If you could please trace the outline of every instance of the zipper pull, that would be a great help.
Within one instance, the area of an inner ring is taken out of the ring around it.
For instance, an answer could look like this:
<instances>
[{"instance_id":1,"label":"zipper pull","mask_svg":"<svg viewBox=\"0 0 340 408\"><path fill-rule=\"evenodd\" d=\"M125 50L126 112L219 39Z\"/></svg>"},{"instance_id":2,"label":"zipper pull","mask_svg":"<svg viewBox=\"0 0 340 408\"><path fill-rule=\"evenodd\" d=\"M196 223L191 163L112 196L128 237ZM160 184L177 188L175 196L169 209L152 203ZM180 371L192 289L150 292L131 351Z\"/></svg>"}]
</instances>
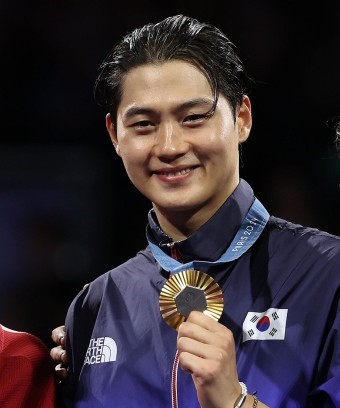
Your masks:
<instances>
[{"instance_id":1,"label":"zipper pull","mask_svg":"<svg viewBox=\"0 0 340 408\"><path fill-rule=\"evenodd\" d=\"M170 254L173 259L178 260L178 256L177 249L175 247L175 243L173 242L169 243L167 245L170 250Z\"/></svg>"}]
</instances>

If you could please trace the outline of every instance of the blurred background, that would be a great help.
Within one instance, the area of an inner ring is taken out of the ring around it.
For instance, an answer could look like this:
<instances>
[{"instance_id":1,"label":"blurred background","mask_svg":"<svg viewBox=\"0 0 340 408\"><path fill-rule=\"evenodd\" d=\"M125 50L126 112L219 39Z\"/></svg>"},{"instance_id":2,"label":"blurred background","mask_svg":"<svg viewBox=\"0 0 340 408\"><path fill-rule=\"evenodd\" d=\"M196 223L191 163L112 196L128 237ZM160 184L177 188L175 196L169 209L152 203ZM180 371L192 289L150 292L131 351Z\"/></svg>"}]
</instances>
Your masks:
<instances>
[{"instance_id":1,"label":"blurred background","mask_svg":"<svg viewBox=\"0 0 340 408\"><path fill-rule=\"evenodd\" d=\"M0 0L0 116L0 322L13 329L28 331L38 336L51 346L50 333L53 328L63 323L69 304L85 283L124 261L146 245L145 226L150 205L131 185L106 133L104 111L94 103L92 91L98 67L114 43L131 29L149 22L155 22L168 16L182 13L217 25L236 44L250 76L257 81L251 93L254 121L251 137L243 147L241 175L252 185L257 196L273 215L340 235L340 160L336 155L334 144L335 132L325 123L340 111L340 2L319 2L315 5L291 1L181 1L163 2L159 1L59 0Z\"/></svg>"}]
</instances>

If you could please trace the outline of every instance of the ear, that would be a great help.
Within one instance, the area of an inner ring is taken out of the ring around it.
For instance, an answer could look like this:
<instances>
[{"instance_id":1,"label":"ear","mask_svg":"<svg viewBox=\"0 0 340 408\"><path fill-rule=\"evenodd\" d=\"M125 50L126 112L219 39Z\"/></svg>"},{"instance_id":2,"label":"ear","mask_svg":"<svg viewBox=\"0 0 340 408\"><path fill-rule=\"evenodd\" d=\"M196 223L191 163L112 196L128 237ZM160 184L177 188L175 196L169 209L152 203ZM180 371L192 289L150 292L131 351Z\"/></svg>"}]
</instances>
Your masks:
<instances>
[{"instance_id":1,"label":"ear","mask_svg":"<svg viewBox=\"0 0 340 408\"><path fill-rule=\"evenodd\" d=\"M106 116L106 127L109 134L112 142L117 154L120 156L121 156L119 147L118 140L114 125L113 124L111 118L110 113L107 113Z\"/></svg>"},{"instance_id":2,"label":"ear","mask_svg":"<svg viewBox=\"0 0 340 408\"><path fill-rule=\"evenodd\" d=\"M251 105L249 97L245 95L243 98L242 104L239 108L236 120L237 120L239 137L239 143L243 143L244 142L248 139L252 125L252 120Z\"/></svg>"}]
</instances>

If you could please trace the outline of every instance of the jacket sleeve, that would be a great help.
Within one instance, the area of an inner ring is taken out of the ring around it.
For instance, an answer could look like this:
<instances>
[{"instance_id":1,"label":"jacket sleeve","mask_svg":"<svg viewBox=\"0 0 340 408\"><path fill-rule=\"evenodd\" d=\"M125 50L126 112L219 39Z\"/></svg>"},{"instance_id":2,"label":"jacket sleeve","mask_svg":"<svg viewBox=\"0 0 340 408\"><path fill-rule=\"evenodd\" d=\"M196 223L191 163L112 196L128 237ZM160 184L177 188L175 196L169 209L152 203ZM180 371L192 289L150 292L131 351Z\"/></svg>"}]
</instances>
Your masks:
<instances>
[{"instance_id":1,"label":"jacket sleeve","mask_svg":"<svg viewBox=\"0 0 340 408\"><path fill-rule=\"evenodd\" d=\"M337 290L328 319L327 328L324 345L319 355L318 368L318 377L316 386L313 393L312 392L313 407L332 408L340 407L340 290Z\"/></svg>"},{"instance_id":2,"label":"jacket sleeve","mask_svg":"<svg viewBox=\"0 0 340 408\"><path fill-rule=\"evenodd\" d=\"M66 347L69 363L67 380L64 386L64 396L66 407L72 407L80 375L95 323L100 303L100 299L96 296L96 293L91 289L92 283L80 292L71 304L67 312L65 324L67 336Z\"/></svg>"}]
</instances>

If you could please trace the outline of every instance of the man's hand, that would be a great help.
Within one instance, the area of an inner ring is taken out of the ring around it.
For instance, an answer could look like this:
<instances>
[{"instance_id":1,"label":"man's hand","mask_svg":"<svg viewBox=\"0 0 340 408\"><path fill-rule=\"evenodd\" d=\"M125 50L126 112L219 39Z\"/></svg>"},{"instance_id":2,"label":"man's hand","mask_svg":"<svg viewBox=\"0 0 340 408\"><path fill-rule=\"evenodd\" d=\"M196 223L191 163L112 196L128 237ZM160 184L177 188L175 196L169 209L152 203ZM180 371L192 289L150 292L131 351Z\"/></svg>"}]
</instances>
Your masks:
<instances>
[{"instance_id":1,"label":"man's hand","mask_svg":"<svg viewBox=\"0 0 340 408\"><path fill-rule=\"evenodd\" d=\"M55 371L58 379L64 381L67 377L67 371L66 366L67 368L68 359L65 348L66 342L66 338L65 325L55 328L52 332L51 337L54 342L57 346L50 350L50 355L53 360L56 364Z\"/></svg>"},{"instance_id":2,"label":"man's hand","mask_svg":"<svg viewBox=\"0 0 340 408\"><path fill-rule=\"evenodd\" d=\"M185 322L180 325L178 332L177 346L179 354L179 361L181 368L191 374L196 388L199 401L202 408L227 407L233 407L240 395L241 389L238 378L236 363L236 357L234 340L232 332L224 326L201 312L193 311Z\"/></svg>"}]
</instances>

